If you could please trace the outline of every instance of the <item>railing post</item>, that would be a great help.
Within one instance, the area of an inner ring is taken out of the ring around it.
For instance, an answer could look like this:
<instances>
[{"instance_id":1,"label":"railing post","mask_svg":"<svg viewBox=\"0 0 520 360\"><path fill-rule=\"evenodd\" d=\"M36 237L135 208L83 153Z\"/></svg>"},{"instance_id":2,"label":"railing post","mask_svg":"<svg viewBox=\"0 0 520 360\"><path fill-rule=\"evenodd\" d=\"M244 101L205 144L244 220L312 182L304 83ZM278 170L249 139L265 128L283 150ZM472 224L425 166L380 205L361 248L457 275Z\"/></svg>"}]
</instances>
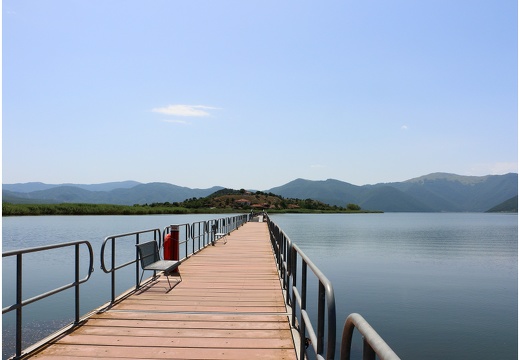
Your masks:
<instances>
[{"instance_id":1,"label":"railing post","mask_svg":"<svg viewBox=\"0 0 520 360\"><path fill-rule=\"evenodd\" d=\"M190 226L189 224L186 226L190 228L190 235L192 242L192 253L195 253L195 235L196 237L195 224L197 223L193 222Z\"/></svg>"},{"instance_id":2,"label":"railing post","mask_svg":"<svg viewBox=\"0 0 520 360\"><path fill-rule=\"evenodd\" d=\"M139 252L137 246L136 246L135 249L135 257L136 261L135 266L136 264L135 271L136 271L135 274L136 275L135 280L135 288L136 290L139 289L140 285L139 268L140 270L139 257ZM139 240L139 234L136 234L136 245L137 245L140 243Z\"/></svg>"},{"instance_id":3,"label":"railing post","mask_svg":"<svg viewBox=\"0 0 520 360\"><path fill-rule=\"evenodd\" d=\"M306 311L307 283L307 264L302 258L301 289L301 296L300 319L300 324L299 322L300 330L300 355L302 360L305 359L306 341L306 324L304 319L303 312Z\"/></svg>"},{"instance_id":4,"label":"railing post","mask_svg":"<svg viewBox=\"0 0 520 360\"><path fill-rule=\"evenodd\" d=\"M115 278L115 271L112 271L111 276L111 282L112 280L111 287L111 303L115 303L115 283L116 279ZM111 268L114 269L116 261L115 256L116 249L115 248L115 239L113 236L111 239L112 246L112 250L111 259L112 263Z\"/></svg>"},{"instance_id":5,"label":"railing post","mask_svg":"<svg viewBox=\"0 0 520 360\"><path fill-rule=\"evenodd\" d=\"M16 258L17 258L17 277L16 300L17 308L16 311L16 357L20 357L22 350L22 254L17 254Z\"/></svg>"},{"instance_id":6,"label":"railing post","mask_svg":"<svg viewBox=\"0 0 520 360\"><path fill-rule=\"evenodd\" d=\"M76 244L75 247L75 322L76 326L79 322L80 314L80 294L79 287L80 275L79 258L80 260L79 244Z\"/></svg>"},{"instance_id":7,"label":"railing post","mask_svg":"<svg viewBox=\"0 0 520 360\"><path fill-rule=\"evenodd\" d=\"M296 328L296 294L294 290L296 288L297 284L297 266L296 251L292 246L291 249L291 266L292 280L293 278L291 290L292 296L292 326Z\"/></svg>"},{"instance_id":8,"label":"railing post","mask_svg":"<svg viewBox=\"0 0 520 360\"><path fill-rule=\"evenodd\" d=\"M292 274L293 274L292 263L292 254L291 249L292 247L288 244L287 250L286 255L287 253L287 274L286 279L287 277L286 288L287 292L286 293L286 303L287 305L291 304L291 308L295 306L291 303L290 295L290 291L289 290L291 286L291 282L290 282ZM294 310L293 308L293 312L294 314ZM287 241L287 239L284 240Z\"/></svg>"},{"instance_id":9,"label":"railing post","mask_svg":"<svg viewBox=\"0 0 520 360\"><path fill-rule=\"evenodd\" d=\"M324 340L325 310L325 290L324 286L321 281L319 281L318 302L318 313L317 336L317 353L322 355L324 346L323 344Z\"/></svg>"},{"instance_id":10,"label":"railing post","mask_svg":"<svg viewBox=\"0 0 520 360\"><path fill-rule=\"evenodd\" d=\"M188 255L188 240L190 236L190 227L189 225L185 225L185 256L187 259ZM179 259L180 257L180 253L178 257Z\"/></svg>"}]
</instances>

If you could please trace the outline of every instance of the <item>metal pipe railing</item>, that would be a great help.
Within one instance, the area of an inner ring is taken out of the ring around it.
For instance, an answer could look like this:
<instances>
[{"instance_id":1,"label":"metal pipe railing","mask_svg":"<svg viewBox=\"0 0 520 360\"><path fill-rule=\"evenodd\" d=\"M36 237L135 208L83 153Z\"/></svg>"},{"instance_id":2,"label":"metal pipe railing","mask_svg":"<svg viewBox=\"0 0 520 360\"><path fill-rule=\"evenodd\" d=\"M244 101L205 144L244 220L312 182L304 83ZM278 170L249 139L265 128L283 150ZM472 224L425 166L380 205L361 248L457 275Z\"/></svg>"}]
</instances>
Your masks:
<instances>
[{"instance_id":1,"label":"metal pipe railing","mask_svg":"<svg viewBox=\"0 0 520 360\"><path fill-rule=\"evenodd\" d=\"M100 257L101 269L106 273L111 274L111 303L114 303L116 299L116 271L135 263L136 273L135 289L139 288L139 273L138 252L136 248L134 251L135 257L131 260L125 262L121 264L116 264L116 240L123 241L128 241L129 237L135 245L139 244L141 235L146 234L153 234L153 240L161 242L161 233L160 229L148 229L150 230L145 230L115 235L107 236L104 241L101 248ZM105 250L110 240L110 255L111 263L110 268L107 268L105 261Z\"/></svg>"},{"instance_id":2,"label":"metal pipe railing","mask_svg":"<svg viewBox=\"0 0 520 360\"><path fill-rule=\"evenodd\" d=\"M311 344L317 359L334 359L336 336L336 317L334 291L331 283L325 276L297 245L292 243L286 234L267 216L271 241L283 287L286 292L286 303L292 310L291 325L300 332L300 359L307 358L306 350ZM395 360L400 359L360 314L353 313L347 317L342 334L341 348L341 360L350 359L350 353L353 331L355 326L363 337L363 360L374 360L376 355L382 360ZM307 311L307 294L308 268L313 272L318 281L318 286L317 332L315 332L312 322ZM299 311L300 317L297 322L296 316ZM325 324L328 328L325 334Z\"/></svg>"},{"instance_id":3,"label":"metal pipe railing","mask_svg":"<svg viewBox=\"0 0 520 360\"><path fill-rule=\"evenodd\" d=\"M165 236L170 234L171 224L162 230L158 229L152 229L114 235L106 237L102 245L100 254L101 268L105 273L111 274L111 298L110 303L113 304L116 300L116 271L135 263L135 289L137 290L140 286L140 272L137 248L135 251L135 257L116 265L117 241L127 242L129 237L133 242L133 244L140 244L142 236L153 234L153 240L157 241L159 248L163 246ZM183 234L182 239L179 239L179 248L184 247L184 253L178 260L182 262L205 247L208 246L211 234L209 231L209 223L213 222L219 225L219 229L224 229L230 232L234 229L232 226L237 226L247 221L247 215L239 215L231 218L214 220L207 222L196 222L192 224L182 224L178 225L179 232ZM106 264L107 250L110 250L110 268ZM200 239L203 239L203 245L196 248L195 239L200 243Z\"/></svg>"},{"instance_id":4,"label":"metal pipe railing","mask_svg":"<svg viewBox=\"0 0 520 360\"><path fill-rule=\"evenodd\" d=\"M208 228L207 221L202 221L198 222L195 222L191 224L191 238L192 236L194 250L193 251L194 254L202 249L206 246L206 241L208 230ZM197 243L197 247L195 251L195 246Z\"/></svg>"},{"instance_id":5,"label":"metal pipe railing","mask_svg":"<svg viewBox=\"0 0 520 360\"><path fill-rule=\"evenodd\" d=\"M186 223L184 224L174 225L170 225L164 228L162 234L163 234L162 241L166 238L166 236L170 234L172 226L177 226L179 233L179 253L180 251L181 245L184 245L184 257L181 258L180 252L179 255L179 259L174 260L185 261L191 254L195 253L194 243L192 243L192 253L189 252L189 246L190 240L193 240L192 235L192 225ZM183 239L181 239L181 232L183 235ZM161 244L158 245L161 247Z\"/></svg>"},{"instance_id":6,"label":"metal pipe railing","mask_svg":"<svg viewBox=\"0 0 520 360\"><path fill-rule=\"evenodd\" d=\"M2 309L2 314L15 310L16 312L16 348L15 357L18 358L22 355L22 329L23 307L73 287L75 288L75 312L74 325L78 325L80 321L80 294L79 289L80 285L88 281L91 275L94 270L93 265L93 252L91 244L87 241L76 241L66 243L37 247L30 248L2 253L2 257L16 256L16 303ZM65 285L25 300L23 300L22 287L23 289L23 255L30 253L38 252L60 248L68 247L74 245L75 260L75 264L74 268L75 278L74 282ZM89 253L89 265L87 275L82 279L80 279L80 245L86 245Z\"/></svg>"},{"instance_id":7,"label":"metal pipe railing","mask_svg":"<svg viewBox=\"0 0 520 360\"><path fill-rule=\"evenodd\" d=\"M287 294L286 302L292 309L292 326L300 331L300 359L305 360L307 347L311 344L317 359L334 359L336 334L336 315L334 291L331 283L318 268L296 244L291 243L289 238L267 216L270 235L278 267ZM308 269L310 269L318 281L318 315L317 332L315 331L307 310L307 295ZM295 318L298 311L300 315L297 323ZM300 266L300 273L298 273L298 262ZM327 325L327 330L325 333L325 325Z\"/></svg>"},{"instance_id":8,"label":"metal pipe railing","mask_svg":"<svg viewBox=\"0 0 520 360\"><path fill-rule=\"evenodd\" d=\"M340 360L350 360L350 353L354 328L357 328L363 338L363 360L375 360L376 355L382 360L398 360L400 359L395 353L379 335L361 315L356 313L352 313L347 318L344 325L342 336L340 356Z\"/></svg>"}]
</instances>

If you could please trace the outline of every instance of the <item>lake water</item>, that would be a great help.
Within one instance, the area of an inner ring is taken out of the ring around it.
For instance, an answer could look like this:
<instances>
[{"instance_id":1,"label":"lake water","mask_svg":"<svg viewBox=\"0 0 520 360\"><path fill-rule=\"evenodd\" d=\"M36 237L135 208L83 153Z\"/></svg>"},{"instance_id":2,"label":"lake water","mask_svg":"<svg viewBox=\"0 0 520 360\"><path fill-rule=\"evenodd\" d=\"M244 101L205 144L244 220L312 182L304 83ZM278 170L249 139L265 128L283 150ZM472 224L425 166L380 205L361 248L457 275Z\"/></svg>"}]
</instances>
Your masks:
<instances>
[{"instance_id":1,"label":"lake water","mask_svg":"<svg viewBox=\"0 0 520 360\"><path fill-rule=\"evenodd\" d=\"M272 219L313 261L334 284L339 338L346 315L354 312L362 314L402 359L517 359L518 319L518 215L492 214L385 213L380 214L272 215ZM89 240L94 248L95 273L81 291L81 310L84 314L110 300L109 276L99 269L99 253L101 244L106 236L140 230L213 219L216 215L158 215L152 216L15 217L2 219L3 251L77 240ZM67 293L24 308L24 347L73 320L73 306L67 302L71 294ZM29 259L24 266L27 275L24 279L24 298L72 281L72 274L59 270L65 260L59 253ZM14 302L13 261L2 261L2 288L3 307ZM3 315L3 359L14 353L14 315ZM118 280L118 293L132 287L135 281L135 270L129 269L126 279Z\"/></svg>"}]
</instances>

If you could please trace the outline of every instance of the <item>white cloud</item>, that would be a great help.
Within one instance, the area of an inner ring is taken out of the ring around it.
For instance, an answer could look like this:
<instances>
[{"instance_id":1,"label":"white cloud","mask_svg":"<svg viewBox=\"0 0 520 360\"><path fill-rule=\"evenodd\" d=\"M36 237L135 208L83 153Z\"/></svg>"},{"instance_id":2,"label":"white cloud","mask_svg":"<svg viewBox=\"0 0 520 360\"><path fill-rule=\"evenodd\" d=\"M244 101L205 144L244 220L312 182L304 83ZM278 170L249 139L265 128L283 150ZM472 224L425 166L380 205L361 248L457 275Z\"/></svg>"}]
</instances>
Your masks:
<instances>
[{"instance_id":1,"label":"white cloud","mask_svg":"<svg viewBox=\"0 0 520 360\"><path fill-rule=\"evenodd\" d=\"M162 122L173 123L186 125L188 124L192 124L184 120L172 120L166 119L161 121L164 121Z\"/></svg>"},{"instance_id":2,"label":"white cloud","mask_svg":"<svg viewBox=\"0 0 520 360\"><path fill-rule=\"evenodd\" d=\"M170 105L165 107L157 108L152 109L152 112L155 112L167 115L179 116L192 117L201 117L210 116L210 114L207 110L213 110L218 108L202 105Z\"/></svg>"},{"instance_id":3,"label":"white cloud","mask_svg":"<svg viewBox=\"0 0 520 360\"><path fill-rule=\"evenodd\" d=\"M402 124L401 129L405 131L408 130L408 126L407 125L403 125Z\"/></svg>"}]
</instances>

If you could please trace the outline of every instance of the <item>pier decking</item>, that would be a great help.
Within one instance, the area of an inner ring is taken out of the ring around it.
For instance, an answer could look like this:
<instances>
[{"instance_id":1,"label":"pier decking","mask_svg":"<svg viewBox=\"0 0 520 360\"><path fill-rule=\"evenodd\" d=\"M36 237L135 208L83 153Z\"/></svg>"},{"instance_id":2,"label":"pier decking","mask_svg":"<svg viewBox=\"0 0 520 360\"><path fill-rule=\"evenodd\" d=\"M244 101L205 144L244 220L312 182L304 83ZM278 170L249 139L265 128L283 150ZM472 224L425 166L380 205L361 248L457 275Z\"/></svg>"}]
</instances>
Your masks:
<instances>
[{"instance_id":1,"label":"pier decking","mask_svg":"<svg viewBox=\"0 0 520 360\"><path fill-rule=\"evenodd\" d=\"M250 222L228 235L226 244L222 239L214 246L210 246L186 261L179 267L183 281L169 291L166 278L162 276L155 282L141 289L105 312L96 314L73 332L58 339L34 357L39 359L68 358L166 359L296 359L296 354L287 312L269 238L268 229L265 223Z\"/></svg>"}]
</instances>

